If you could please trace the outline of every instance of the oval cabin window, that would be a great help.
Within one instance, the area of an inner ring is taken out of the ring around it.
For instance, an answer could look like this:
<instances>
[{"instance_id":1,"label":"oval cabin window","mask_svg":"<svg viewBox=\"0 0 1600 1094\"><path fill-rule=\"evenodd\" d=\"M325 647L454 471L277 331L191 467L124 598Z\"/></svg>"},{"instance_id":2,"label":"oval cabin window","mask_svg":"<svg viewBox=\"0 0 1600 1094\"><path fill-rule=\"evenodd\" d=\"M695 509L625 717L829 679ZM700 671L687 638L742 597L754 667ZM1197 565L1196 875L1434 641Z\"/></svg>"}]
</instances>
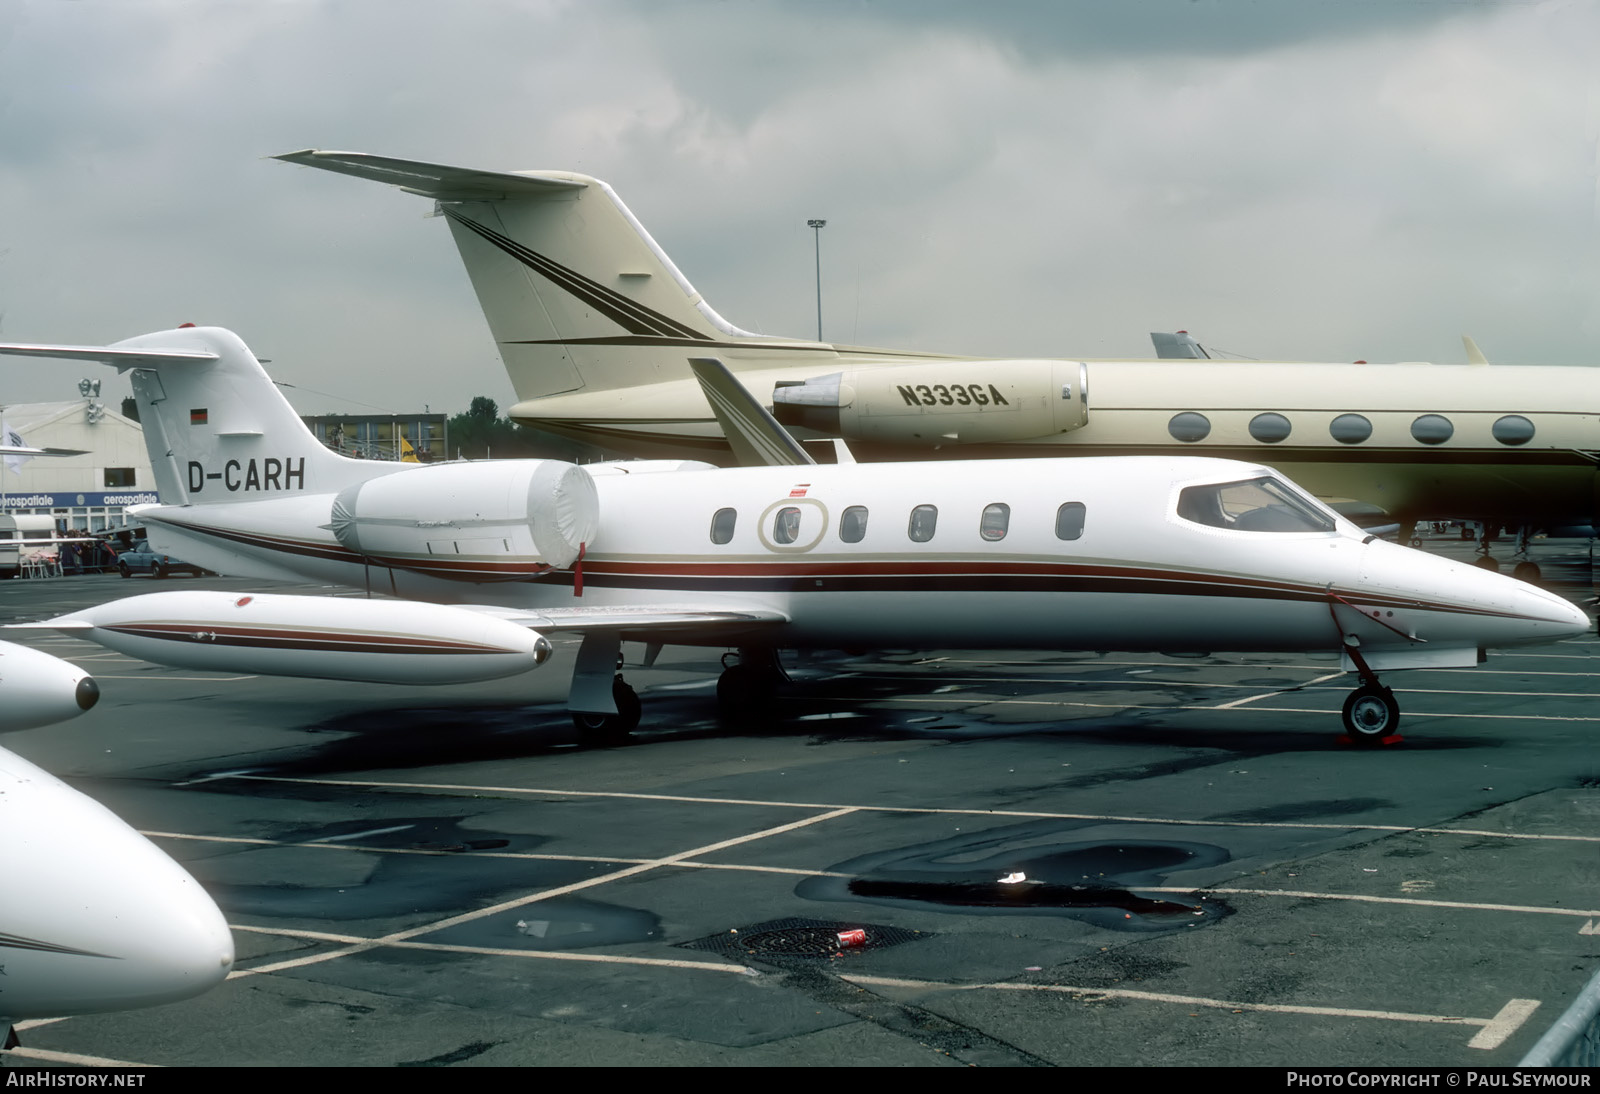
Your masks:
<instances>
[{"instance_id":1,"label":"oval cabin window","mask_svg":"<svg viewBox=\"0 0 1600 1094\"><path fill-rule=\"evenodd\" d=\"M919 505L912 510L908 526L908 536L914 542L928 542L934 537L937 519L937 508L932 505Z\"/></svg>"},{"instance_id":2,"label":"oval cabin window","mask_svg":"<svg viewBox=\"0 0 1600 1094\"><path fill-rule=\"evenodd\" d=\"M1453 434L1453 425L1448 418L1435 414L1420 415L1412 424L1411 433L1414 439L1424 444L1437 445L1449 440Z\"/></svg>"},{"instance_id":3,"label":"oval cabin window","mask_svg":"<svg viewBox=\"0 0 1600 1094\"><path fill-rule=\"evenodd\" d=\"M731 541L733 536L737 517L736 510L732 508L724 508L716 511L712 519L710 533L711 541L715 544L725 544Z\"/></svg>"},{"instance_id":4,"label":"oval cabin window","mask_svg":"<svg viewBox=\"0 0 1600 1094\"><path fill-rule=\"evenodd\" d=\"M1516 446L1524 444L1533 438L1535 431L1533 423L1528 419L1519 415L1507 415L1498 419L1492 426L1492 434L1497 441L1508 446Z\"/></svg>"},{"instance_id":5,"label":"oval cabin window","mask_svg":"<svg viewBox=\"0 0 1600 1094\"><path fill-rule=\"evenodd\" d=\"M1277 443L1289 438L1292 428L1291 422L1284 415L1270 412L1256 415L1249 423L1248 430L1255 440L1265 443Z\"/></svg>"},{"instance_id":6,"label":"oval cabin window","mask_svg":"<svg viewBox=\"0 0 1600 1094\"><path fill-rule=\"evenodd\" d=\"M1195 412L1182 412L1172 417L1168 427L1170 435L1176 440L1190 443L1202 440L1208 435L1211 427L1209 420L1203 415Z\"/></svg>"},{"instance_id":7,"label":"oval cabin window","mask_svg":"<svg viewBox=\"0 0 1600 1094\"><path fill-rule=\"evenodd\" d=\"M1342 444L1356 444L1367 440L1372 434L1372 423L1361 414L1348 413L1337 416L1330 424L1329 431L1333 439Z\"/></svg>"}]
</instances>

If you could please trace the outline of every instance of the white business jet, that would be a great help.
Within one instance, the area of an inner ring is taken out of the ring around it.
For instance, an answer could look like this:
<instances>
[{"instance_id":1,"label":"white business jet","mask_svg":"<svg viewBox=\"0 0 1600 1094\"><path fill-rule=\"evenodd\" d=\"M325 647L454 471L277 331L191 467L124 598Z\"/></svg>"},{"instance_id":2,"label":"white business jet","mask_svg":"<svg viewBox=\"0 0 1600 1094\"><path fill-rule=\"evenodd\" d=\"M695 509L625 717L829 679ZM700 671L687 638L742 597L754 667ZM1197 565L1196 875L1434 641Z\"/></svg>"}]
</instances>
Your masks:
<instances>
[{"instance_id":1,"label":"white business jet","mask_svg":"<svg viewBox=\"0 0 1600 1094\"><path fill-rule=\"evenodd\" d=\"M1345 512L1376 524L1396 522L1407 540L1418 520L1470 518L1484 524L1485 553L1495 524L1520 529L1524 548L1531 529L1588 524L1595 514L1600 465L1593 424L1600 401L1600 369L1583 366L1495 366L1466 338L1466 364L1212 360L1188 334L1157 335L1157 359L1125 361L1065 358L993 359L864 347L751 333L728 321L707 302L607 182L569 171L495 171L331 150L302 150L276 159L384 183L431 201L453 238L518 398L508 414L519 422L618 452L726 460L727 444L702 392L680 368L683 356L720 356L788 429L804 441L844 437L863 460L1195 454L1266 464ZM1519 571L1536 581L1537 569L1525 560Z\"/></svg>"},{"instance_id":2,"label":"white business jet","mask_svg":"<svg viewBox=\"0 0 1600 1094\"><path fill-rule=\"evenodd\" d=\"M381 601L194 592L138 596L40 623L155 662L215 669L419 683L519 672L544 661L549 648L535 631L583 634L568 703L580 727L604 738L627 733L639 719L639 700L615 672L621 640L668 643L739 647L742 656L718 684L723 701L743 707L770 693L778 675L774 649L932 647L1158 651L1340 651L1361 682L1344 707L1344 726L1357 741L1393 737L1400 709L1376 673L1387 669L1476 665L1484 648L1557 640L1586 631L1586 616L1565 600L1521 582L1373 539L1264 466L1194 457L815 465L716 361L694 366L728 433L770 465L722 469L691 463L566 464L548 459L416 465L346 459L317 443L240 338L224 329L187 327L136 337L109 347L0 344L0 353L101 361L129 371L163 504L134 510L157 547L227 575L335 582L431 606Z\"/></svg>"},{"instance_id":3,"label":"white business jet","mask_svg":"<svg viewBox=\"0 0 1600 1094\"><path fill-rule=\"evenodd\" d=\"M179 865L105 808L12 752L0 748L0 1048L15 1048L14 1021L126 1009L176 1001L202 992L224 980L233 962L233 943L220 911L198 884ZM94 705L99 693L91 677L65 661L22 646L0 642L0 732L30 729L76 716Z\"/></svg>"}]
</instances>

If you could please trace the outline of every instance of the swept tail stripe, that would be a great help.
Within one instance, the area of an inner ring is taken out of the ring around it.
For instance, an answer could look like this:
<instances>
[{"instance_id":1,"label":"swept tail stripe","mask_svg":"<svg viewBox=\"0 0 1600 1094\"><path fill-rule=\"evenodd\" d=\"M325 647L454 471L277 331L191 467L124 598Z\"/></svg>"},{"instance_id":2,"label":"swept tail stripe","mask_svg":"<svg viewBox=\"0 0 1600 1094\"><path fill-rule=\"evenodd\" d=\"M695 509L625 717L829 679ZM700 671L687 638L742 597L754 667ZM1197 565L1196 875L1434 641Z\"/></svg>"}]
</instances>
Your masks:
<instances>
[{"instance_id":1,"label":"swept tail stripe","mask_svg":"<svg viewBox=\"0 0 1600 1094\"><path fill-rule=\"evenodd\" d=\"M707 341L704 335L667 317L540 254L488 227L447 209L446 215L584 302L589 304L633 334L688 338L700 342Z\"/></svg>"}]
</instances>

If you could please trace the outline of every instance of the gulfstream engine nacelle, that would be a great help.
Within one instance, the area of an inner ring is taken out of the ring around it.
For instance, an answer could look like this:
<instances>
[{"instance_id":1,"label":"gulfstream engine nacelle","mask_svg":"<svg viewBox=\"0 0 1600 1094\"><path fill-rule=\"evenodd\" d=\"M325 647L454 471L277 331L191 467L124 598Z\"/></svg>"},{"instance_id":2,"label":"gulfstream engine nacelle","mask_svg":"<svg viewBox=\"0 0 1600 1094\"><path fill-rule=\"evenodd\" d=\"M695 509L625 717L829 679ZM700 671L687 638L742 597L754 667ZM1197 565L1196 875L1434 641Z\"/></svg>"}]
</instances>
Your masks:
<instances>
[{"instance_id":1,"label":"gulfstream engine nacelle","mask_svg":"<svg viewBox=\"0 0 1600 1094\"><path fill-rule=\"evenodd\" d=\"M593 542L599 519L596 487L584 468L551 459L442 465L358 482L342 490L333 501L331 529L341 545L358 554L388 566L468 582L521 580L550 569L568 569Z\"/></svg>"},{"instance_id":2,"label":"gulfstream engine nacelle","mask_svg":"<svg viewBox=\"0 0 1600 1094\"><path fill-rule=\"evenodd\" d=\"M1087 424L1087 366L1084 362L1051 360L995 360L991 361L949 361L838 372L797 383L780 383L773 392L774 415L780 423L850 439L912 445L1019 441L1049 437L1079 428Z\"/></svg>"}]
</instances>

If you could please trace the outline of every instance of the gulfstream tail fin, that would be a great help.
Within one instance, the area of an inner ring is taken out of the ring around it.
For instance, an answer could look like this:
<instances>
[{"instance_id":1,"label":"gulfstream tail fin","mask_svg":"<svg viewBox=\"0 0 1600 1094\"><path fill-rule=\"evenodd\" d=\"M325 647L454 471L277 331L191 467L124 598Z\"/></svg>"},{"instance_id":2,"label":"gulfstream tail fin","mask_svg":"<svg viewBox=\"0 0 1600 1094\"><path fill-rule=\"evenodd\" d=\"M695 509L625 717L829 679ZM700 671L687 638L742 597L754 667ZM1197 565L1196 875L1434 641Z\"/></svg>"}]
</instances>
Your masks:
<instances>
[{"instance_id":1,"label":"gulfstream tail fin","mask_svg":"<svg viewBox=\"0 0 1600 1094\"><path fill-rule=\"evenodd\" d=\"M822 343L762 337L731 325L710 307L607 184L587 176L562 171L492 172L344 152L305 150L274 158L389 184L436 201L438 213L446 218L520 402L569 391L605 391L682 378L684 354L713 354L744 347L799 351L801 356L831 357L833 347Z\"/></svg>"},{"instance_id":2,"label":"gulfstream tail fin","mask_svg":"<svg viewBox=\"0 0 1600 1094\"><path fill-rule=\"evenodd\" d=\"M344 459L316 440L241 339L231 331L218 327L186 327L139 336L106 347L0 343L0 354L98 362L132 372L132 385L159 494L164 504L202 504L251 500L305 493L332 493L352 483L401 469L406 465Z\"/></svg>"}]
</instances>

